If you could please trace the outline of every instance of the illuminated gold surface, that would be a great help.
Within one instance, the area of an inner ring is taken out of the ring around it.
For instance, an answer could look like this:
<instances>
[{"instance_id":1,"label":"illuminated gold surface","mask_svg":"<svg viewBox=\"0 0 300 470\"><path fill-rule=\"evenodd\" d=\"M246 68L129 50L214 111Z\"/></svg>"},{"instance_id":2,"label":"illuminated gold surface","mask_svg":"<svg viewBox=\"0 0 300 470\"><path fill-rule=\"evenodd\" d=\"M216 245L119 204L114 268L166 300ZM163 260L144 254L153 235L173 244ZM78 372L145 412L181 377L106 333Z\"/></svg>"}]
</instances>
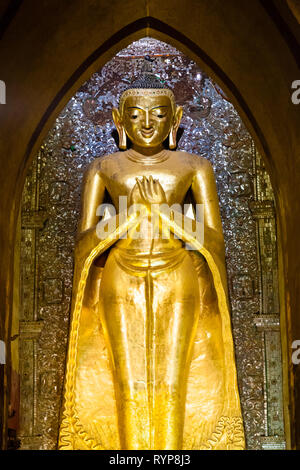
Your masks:
<instances>
[{"instance_id":1,"label":"illuminated gold surface","mask_svg":"<svg viewBox=\"0 0 300 470\"><path fill-rule=\"evenodd\" d=\"M120 112L114 109L113 116L123 145L125 131L133 143L131 150L95 160L86 173L82 197L82 215L76 249L72 316L64 396L65 402L60 434L60 449L244 449L244 438L237 383L227 293L223 238L216 187L212 167L206 159L188 153L163 150L162 143L170 133L170 142L175 139L182 112L181 108L174 109L168 96L129 96ZM151 203L182 204L190 193L195 203L204 204L204 244L194 237L195 220L182 229L176 218L156 207L159 217L176 237L153 239L151 223L148 219ZM116 216L116 228L100 241L96 234L96 209L103 201L106 188L118 213L119 196L127 196L129 203L143 203L144 212L134 212L128 217ZM105 264L100 262L100 255L112 246ZM143 230L143 238L136 239L133 235L135 229ZM188 242L195 251L186 251L183 242ZM120 239L127 232L129 237Z\"/></svg>"}]
</instances>

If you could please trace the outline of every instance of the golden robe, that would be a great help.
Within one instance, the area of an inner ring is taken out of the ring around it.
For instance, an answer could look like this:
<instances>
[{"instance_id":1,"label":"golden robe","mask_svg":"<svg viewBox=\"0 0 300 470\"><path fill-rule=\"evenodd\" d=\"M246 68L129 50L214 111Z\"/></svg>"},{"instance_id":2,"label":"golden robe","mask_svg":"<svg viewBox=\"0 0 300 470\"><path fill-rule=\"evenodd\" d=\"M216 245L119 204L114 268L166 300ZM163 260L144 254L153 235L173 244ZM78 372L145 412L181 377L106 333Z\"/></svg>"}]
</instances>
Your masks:
<instances>
[{"instance_id":1,"label":"golden robe","mask_svg":"<svg viewBox=\"0 0 300 470\"><path fill-rule=\"evenodd\" d=\"M210 228L204 227L205 236L203 245L195 238L194 233L181 227L189 227L184 222L187 218L183 216L183 224L178 224L178 219L161 212L160 217L175 236L189 245L193 250L178 249L171 253L161 266L159 258L156 263L160 267L160 276L164 276L164 266L169 274L173 272L176 279L176 270L180 263L192 261L197 272L199 281L200 303L204 305L201 312L194 339L190 365L187 371L187 388L183 408L184 415L183 449L201 449L205 450L230 449L242 450L245 446L243 426L236 375L235 359L228 300L225 261L216 248L216 233ZM59 449L89 449L100 450L120 449L117 406L110 357L99 315L98 303L103 267L98 265L99 256L114 245L117 240L141 220L141 214L135 214L126 218L113 230L90 252L79 255L75 253L75 265L73 299L65 383L63 411L59 440ZM117 247L112 247L109 259L114 259L129 282L131 276L143 276L143 260L134 259ZM143 403L140 403L141 426L143 422ZM193 229L199 222L193 221ZM155 264L151 272L155 271Z\"/></svg>"}]
</instances>

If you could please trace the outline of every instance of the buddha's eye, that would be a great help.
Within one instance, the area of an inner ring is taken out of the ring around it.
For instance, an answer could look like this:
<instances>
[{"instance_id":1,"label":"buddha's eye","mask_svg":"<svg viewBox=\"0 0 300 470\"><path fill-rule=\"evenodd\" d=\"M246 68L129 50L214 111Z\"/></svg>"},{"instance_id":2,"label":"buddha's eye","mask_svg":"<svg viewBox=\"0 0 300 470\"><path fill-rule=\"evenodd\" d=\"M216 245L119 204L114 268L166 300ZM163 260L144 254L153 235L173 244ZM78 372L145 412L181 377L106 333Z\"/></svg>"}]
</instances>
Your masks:
<instances>
[{"instance_id":1,"label":"buddha's eye","mask_svg":"<svg viewBox=\"0 0 300 470\"><path fill-rule=\"evenodd\" d=\"M153 111L153 115L157 118L161 119L165 117L168 114L165 112L159 112L159 110L155 110L157 111Z\"/></svg>"}]
</instances>

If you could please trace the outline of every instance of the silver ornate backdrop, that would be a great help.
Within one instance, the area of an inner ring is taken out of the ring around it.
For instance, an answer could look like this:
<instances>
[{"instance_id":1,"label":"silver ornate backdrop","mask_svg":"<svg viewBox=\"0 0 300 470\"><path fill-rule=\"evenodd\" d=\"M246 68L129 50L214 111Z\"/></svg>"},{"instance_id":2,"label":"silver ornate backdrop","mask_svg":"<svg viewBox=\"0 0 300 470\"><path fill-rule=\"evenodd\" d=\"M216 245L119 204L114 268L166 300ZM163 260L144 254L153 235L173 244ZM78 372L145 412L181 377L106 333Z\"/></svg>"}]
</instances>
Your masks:
<instances>
[{"instance_id":1,"label":"silver ornate backdrop","mask_svg":"<svg viewBox=\"0 0 300 470\"><path fill-rule=\"evenodd\" d=\"M80 88L56 120L28 173L24 189L21 218L20 349L21 400L19 437L23 449L55 449L57 441L67 342L72 286L74 237L79 214L80 190L83 172L95 157L118 151L112 132L114 128L111 116L111 107L117 105L120 93L140 71L143 57L147 54L154 58L153 69L174 91L178 103L185 108L181 127L183 131L179 144L179 149L204 156L212 162L216 175L226 246L226 255L239 386L248 449L285 448L283 417L281 352L279 323L277 249L274 200L268 175L250 136L234 108L220 88L207 77L193 61L169 45L149 38L144 38L119 53Z\"/></svg>"}]
</instances>

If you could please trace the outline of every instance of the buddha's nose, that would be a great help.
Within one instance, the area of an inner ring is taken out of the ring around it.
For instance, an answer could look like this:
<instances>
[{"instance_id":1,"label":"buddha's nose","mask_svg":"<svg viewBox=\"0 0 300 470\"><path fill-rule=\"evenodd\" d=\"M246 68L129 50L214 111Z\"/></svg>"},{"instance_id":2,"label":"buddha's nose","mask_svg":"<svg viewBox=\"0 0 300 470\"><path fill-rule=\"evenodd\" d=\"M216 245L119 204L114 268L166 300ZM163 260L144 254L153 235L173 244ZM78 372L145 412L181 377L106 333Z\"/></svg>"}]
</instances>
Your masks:
<instances>
[{"instance_id":1,"label":"buddha's nose","mask_svg":"<svg viewBox=\"0 0 300 470\"><path fill-rule=\"evenodd\" d=\"M151 126L150 119L150 115L149 111L146 111L145 120L145 121L144 125L146 129L149 129Z\"/></svg>"}]
</instances>

